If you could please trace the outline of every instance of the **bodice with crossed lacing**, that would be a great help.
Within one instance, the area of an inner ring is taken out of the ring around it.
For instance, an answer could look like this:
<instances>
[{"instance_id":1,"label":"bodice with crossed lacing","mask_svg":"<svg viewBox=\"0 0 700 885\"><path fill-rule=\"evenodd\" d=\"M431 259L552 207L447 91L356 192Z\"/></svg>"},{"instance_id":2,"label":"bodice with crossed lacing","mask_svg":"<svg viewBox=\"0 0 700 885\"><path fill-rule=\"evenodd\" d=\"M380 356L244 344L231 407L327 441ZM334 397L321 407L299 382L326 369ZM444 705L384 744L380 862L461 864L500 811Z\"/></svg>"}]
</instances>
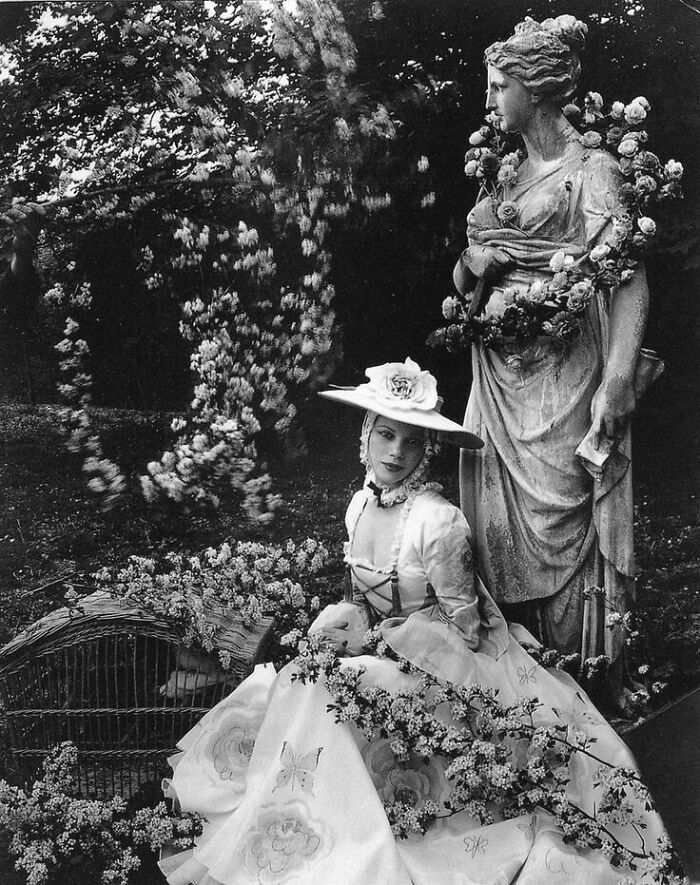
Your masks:
<instances>
[{"instance_id":1,"label":"bodice with crossed lacing","mask_svg":"<svg viewBox=\"0 0 700 885\"><path fill-rule=\"evenodd\" d=\"M364 488L355 495L348 508L346 518L349 540L346 545L345 560L349 567L352 600L367 602L375 621L390 616L406 617L425 608L438 605L441 615L461 628L470 628L478 621L477 600L472 569L468 526L462 513L434 490L426 490L405 506L396 531L392 549L386 565L379 567L354 553L353 544L357 525L371 499Z\"/></svg>"}]
</instances>

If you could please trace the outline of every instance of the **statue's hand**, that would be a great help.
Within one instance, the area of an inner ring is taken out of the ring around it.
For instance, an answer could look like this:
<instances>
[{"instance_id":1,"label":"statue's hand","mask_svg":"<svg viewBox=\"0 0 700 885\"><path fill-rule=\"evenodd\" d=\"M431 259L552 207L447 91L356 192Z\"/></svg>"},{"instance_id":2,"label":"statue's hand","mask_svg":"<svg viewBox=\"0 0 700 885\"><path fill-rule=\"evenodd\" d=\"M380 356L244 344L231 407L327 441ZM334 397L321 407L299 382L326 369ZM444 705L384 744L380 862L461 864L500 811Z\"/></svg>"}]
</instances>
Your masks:
<instances>
[{"instance_id":1,"label":"statue's hand","mask_svg":"<svg viewBox=\"0 0 700 885\"><path fill-rule=\"evenodd\" d=\"M636 402L632 383L618 375L611 378L604 379L594 396L591 405L591 415L593 434L592 443L597 450L604 436L618 442L625 430L630 415L635 408Z\"/></svg>"},{"instance_id":2,"label":"statue's hand","mask_svg":"<svg viewBox=\"0 0 700 885\"><path fill-rule=\"evenodd\" d=\"M503 274L515 265L514 260L506 253L500 249L487 246L472 245L463 251L461 258L462 263L466 265L473 275L479 278L491 279Z\"/></svg>"}]
</instances>

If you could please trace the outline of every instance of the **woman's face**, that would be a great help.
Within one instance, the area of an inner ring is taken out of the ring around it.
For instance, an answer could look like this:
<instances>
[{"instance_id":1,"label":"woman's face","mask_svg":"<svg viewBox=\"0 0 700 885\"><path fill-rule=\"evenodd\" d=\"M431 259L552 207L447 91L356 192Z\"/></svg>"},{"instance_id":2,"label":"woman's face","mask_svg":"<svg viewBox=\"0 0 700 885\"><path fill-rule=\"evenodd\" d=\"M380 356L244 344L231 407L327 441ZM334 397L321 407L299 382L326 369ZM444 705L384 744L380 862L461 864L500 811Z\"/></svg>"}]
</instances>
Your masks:
<instances>
[{"instance_id":1,"label":"woman's face","mask_svg":"<svg viewBox=\"0 0 700 885\"><path fill-rule=\"evenodd\" d=\"M523 84L509 75L490 65L486 68L488 81L486 106L488 110L493 111L499 116L500 129L505 132L523 132L534 113L535 108L531 94Z\"/></svg>"},{"instance_id":2,"label":"woman's face","mask_svg":"<svg viewBox=\"0 0 700 885\"><path fill-rule=\"evenodd\" d=\"M369 462L379 483L386 486L396 486L405 480L416 468L423 457L426 429L384 417L378 416L370 432L368 450Z\"/></svg>"}]
</instances>

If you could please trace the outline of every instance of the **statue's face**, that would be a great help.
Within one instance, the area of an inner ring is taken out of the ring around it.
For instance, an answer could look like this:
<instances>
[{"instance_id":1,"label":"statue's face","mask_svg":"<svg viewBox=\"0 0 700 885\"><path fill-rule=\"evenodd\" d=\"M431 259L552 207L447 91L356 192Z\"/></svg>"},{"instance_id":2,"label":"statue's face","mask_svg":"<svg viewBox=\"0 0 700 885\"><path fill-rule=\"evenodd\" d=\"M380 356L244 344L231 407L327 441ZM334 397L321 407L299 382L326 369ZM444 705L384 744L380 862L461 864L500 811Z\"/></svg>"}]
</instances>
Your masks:
<instances>
[{"instance_id":1,"label":"statue's face","mask_svg":"<svg viewBox=\"0 0 700 885\"><path fill-rule=\"evenodd\" d=\"M535 108L531 94L519 81L502 71L490 65L487 69L488 84L486 106L488 110L493 111L499 116L499 124L502 131L507 132L522 132L532 118Z\"/></svg>"}]
</instances>

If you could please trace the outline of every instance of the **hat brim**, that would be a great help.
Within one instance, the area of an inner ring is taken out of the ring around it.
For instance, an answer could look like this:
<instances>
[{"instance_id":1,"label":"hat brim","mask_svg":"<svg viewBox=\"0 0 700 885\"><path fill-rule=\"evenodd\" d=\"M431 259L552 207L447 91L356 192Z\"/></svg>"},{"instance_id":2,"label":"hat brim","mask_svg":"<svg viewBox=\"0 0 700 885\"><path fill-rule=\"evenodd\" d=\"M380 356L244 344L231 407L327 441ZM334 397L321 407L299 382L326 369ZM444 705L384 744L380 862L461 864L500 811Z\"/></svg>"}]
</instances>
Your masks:
<instances>
[{"instance_id":1,"label":"hat brim","mask_svg":"<svg viewBox=\"0 0 700 885\"><path fill-rule=\"evenodd\" d=\"M413 408L398 408L379 402L372 396L357 388L322 391L318 394L327 399L367 411L371 411L394 420L435 431L441 435L440 439L466 449L478 449L483 447L484 443L478 436L466 430L462 426L442 415L436 409L424 410Z\"/></svg>"}]
</instances>

